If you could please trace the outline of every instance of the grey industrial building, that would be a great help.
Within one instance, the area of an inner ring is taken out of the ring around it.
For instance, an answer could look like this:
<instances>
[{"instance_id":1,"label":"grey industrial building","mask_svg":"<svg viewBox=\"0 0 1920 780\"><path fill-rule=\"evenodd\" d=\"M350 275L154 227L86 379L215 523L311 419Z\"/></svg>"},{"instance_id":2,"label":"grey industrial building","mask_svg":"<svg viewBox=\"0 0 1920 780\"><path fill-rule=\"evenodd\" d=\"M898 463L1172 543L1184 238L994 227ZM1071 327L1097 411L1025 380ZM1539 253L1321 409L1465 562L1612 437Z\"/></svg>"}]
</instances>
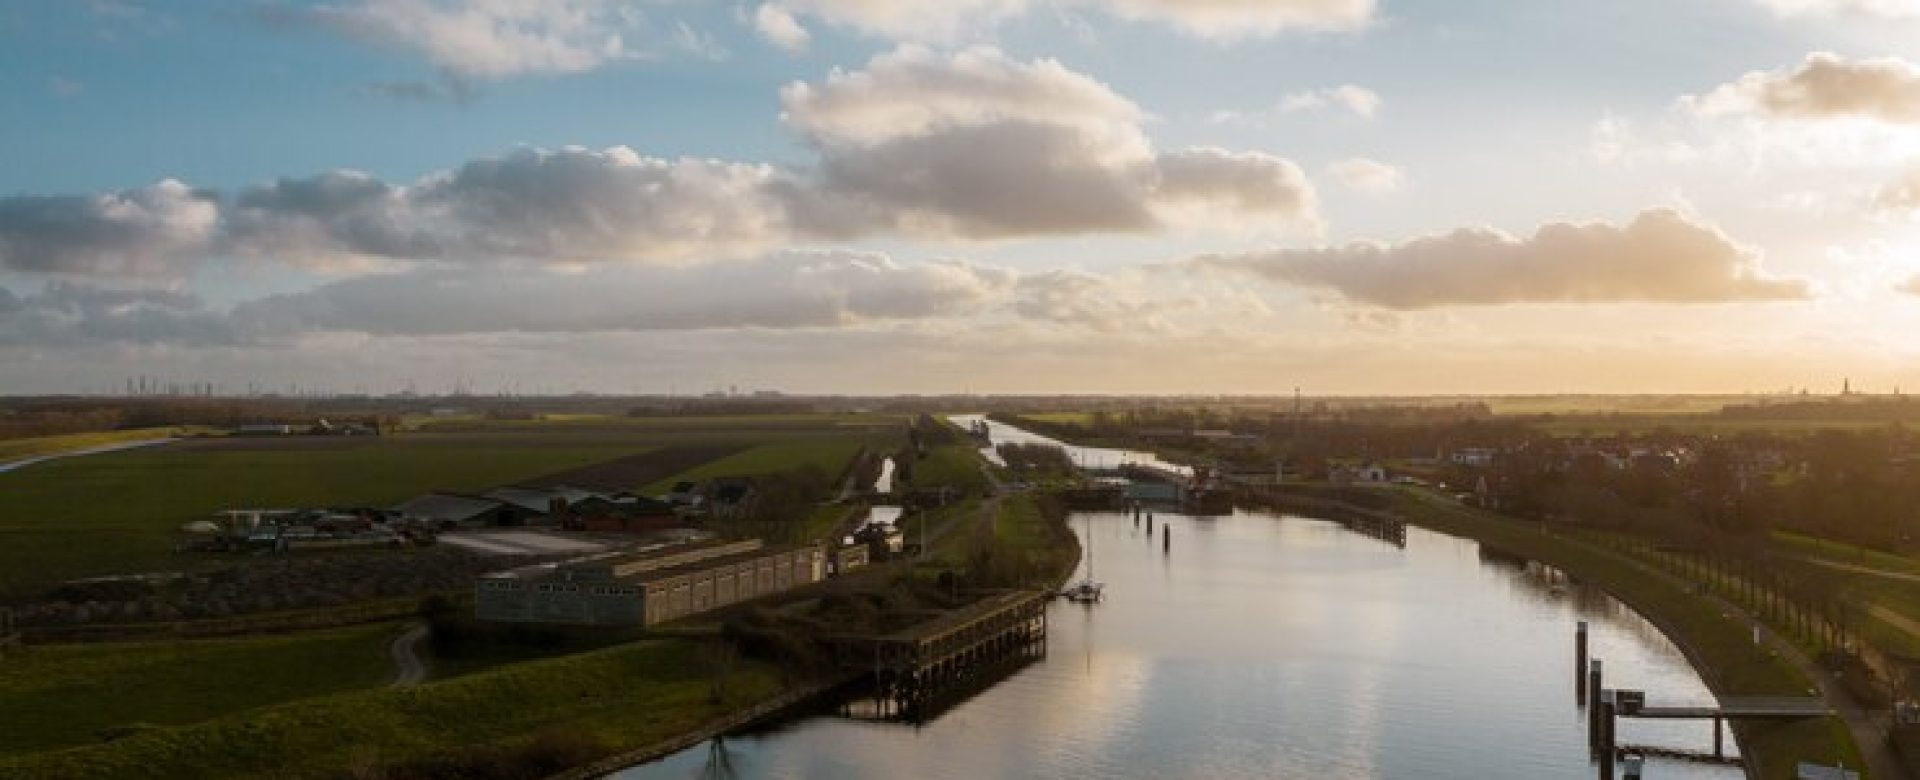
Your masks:
<instances>
[{"instance_id":1,"label":"grey industrial building","mask_svg":"<svg viewBox=\"0 0 1920 780\"><path fill-rule=\"evenodd\" d=\"M825 551L817 546L765 546L757 540L675 546L650 551L602 554L555 564L532 566L480 576L475 582L476 617L494 621L609 626L648 626L820 581L826 576Z\"/></svg>"}]
</instances>

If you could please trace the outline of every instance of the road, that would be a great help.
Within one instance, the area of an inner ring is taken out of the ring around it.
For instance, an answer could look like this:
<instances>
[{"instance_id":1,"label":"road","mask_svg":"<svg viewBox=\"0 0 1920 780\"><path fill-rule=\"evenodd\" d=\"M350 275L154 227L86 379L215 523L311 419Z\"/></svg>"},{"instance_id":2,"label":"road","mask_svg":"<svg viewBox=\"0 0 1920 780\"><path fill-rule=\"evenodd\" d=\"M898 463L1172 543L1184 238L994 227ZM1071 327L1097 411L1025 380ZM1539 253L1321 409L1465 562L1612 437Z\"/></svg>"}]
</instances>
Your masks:
<instances>
[{"instance_id":1,"label":"road","mask_svg":"<svg viewBox=\"0 0 1920 780\"><path fill-rule=\"evenodd\" d=\"M393 640L388 650L396 668L396 674L391 687L409 687L420 684L425 680L427 673L425 666L416 651L418 643L428 636L429 628L424 624L413 624L404 632Z\"/></svg>"}]
</instances>

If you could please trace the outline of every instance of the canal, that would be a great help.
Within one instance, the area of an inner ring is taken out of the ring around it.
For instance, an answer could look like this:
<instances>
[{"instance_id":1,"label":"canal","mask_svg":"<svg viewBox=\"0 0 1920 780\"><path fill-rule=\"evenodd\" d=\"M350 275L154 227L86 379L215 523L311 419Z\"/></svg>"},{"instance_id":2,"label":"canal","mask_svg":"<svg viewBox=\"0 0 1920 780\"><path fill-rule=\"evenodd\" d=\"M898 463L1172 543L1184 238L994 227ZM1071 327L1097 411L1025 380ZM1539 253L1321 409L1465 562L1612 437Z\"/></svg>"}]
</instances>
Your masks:
<instances>
[{"instance_id":1,"label":"canal","mask_svg":"<svg viewBox=\"0 0 1920 780\"><path fill-rule=\"evenodd\" d=\"M1051 608L1048 656L922 724L892 723L822 713L620 772L618 778L1091 778L1591 778L1583 716L1574 706L1573 622L1590 621L1594 656L1605 659L1610 687L1646 689L1651 703L1709 703L1711 696L1682 655L1652 625L1603 593L1570 583L1549 568L1488 553L1470 541L1410 528L1404 548L1317 519L1246 511L1208 519L1155 511L1155 535L1124 513L1076 513L1072 526L1094 550L1095 576L1106 583L1106 602L1088 608L1060 602ZM1711 745L1710 727L1695 722L1621 721L1621 743L1703 749ZM1738 778L1738 769L1657 760L1648 766L1647 778ZM1171 550L1163 554L1160 534L1171 531Z\"/></svg>"}]
</instances>

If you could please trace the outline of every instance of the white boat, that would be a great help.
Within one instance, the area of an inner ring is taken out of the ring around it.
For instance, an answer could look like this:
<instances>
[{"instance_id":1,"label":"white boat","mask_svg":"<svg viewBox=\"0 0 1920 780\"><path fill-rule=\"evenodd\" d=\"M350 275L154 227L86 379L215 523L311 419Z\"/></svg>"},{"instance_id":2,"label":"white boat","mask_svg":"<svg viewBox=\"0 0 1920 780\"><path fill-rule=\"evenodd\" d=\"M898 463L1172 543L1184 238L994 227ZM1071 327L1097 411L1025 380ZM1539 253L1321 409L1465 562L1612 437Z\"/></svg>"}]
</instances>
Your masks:
<instances>
[{"instance_id":1,"label":"white boat","mask_svg":"<svg viewBox=\"0 0 1920 780\"><path fill-rule=\"evenodd\" d=\"M1102 597L1103 584L1090 579L1086 579L1072 585L1062 591L1062 595L1069 600L1078 603L1092 603L1099 602Z\"/></svg>"},{"instance_id":2,"label":"white boat","mask_svg":"<svg viewBox=\"0 0 1920 780\"><path fill-rule=\"evenodd\" d=\"M1086 577L1062 591L1062 595L1069 600L1078 603L1089 604L1101 601L1104 584L1093 579L1093 548L1089 522L1086 535L1087 569Z\"/></svg>"}]
</instances>

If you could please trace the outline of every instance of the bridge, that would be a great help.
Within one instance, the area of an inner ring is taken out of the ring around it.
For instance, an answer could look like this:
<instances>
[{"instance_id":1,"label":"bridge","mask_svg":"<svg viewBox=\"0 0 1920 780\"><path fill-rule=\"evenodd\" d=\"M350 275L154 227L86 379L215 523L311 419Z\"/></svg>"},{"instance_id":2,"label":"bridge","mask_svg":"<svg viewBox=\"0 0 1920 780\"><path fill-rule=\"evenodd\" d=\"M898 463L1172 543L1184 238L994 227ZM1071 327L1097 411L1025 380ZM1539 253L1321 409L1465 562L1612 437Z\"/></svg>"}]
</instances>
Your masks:
<instances>
[{"instance_id":1,"label":"bridge","mask_svg":"<svg viewBox=\"0 0 1920 780\"><path fill-rule=\"evenodd\" d=\"M1822 699L1815 697L1732 697L1721 700L1718 705L1623 707L1618 714L1622 717L1630 717L1656 719L1707 719L1794 720L1822 717L1832 714L1832 710Z\"/></svg>"}]
</instances>

